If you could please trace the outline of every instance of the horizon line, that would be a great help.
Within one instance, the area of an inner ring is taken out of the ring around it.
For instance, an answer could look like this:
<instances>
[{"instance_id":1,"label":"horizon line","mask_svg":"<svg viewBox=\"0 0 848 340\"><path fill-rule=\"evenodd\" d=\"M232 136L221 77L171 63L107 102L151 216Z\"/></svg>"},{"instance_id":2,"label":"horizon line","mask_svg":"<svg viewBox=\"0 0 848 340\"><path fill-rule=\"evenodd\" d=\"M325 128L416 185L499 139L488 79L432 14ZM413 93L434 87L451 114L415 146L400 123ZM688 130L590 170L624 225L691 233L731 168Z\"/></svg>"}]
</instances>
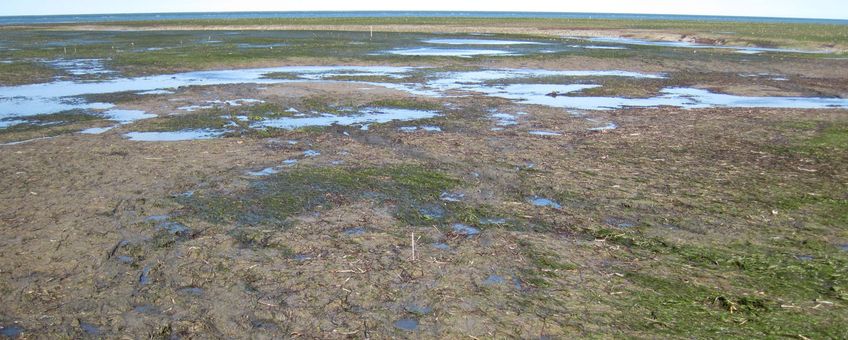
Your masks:
<instances>
[{"instance_id":1,"label":"horizon line","mask_svg":"<svg viewBox=\"0 0 848 340\"><path fill-rule=\"evenodd\" d=\"M8 15L0 15L0 18L33 17L89 16L129 15L190 14L257 13L350 13L467 13L471 14L476 13L488 13L495 14L499 13L538 14L579 14L590 15L594 14L605 15L640 16L660 16L683 17L705 17L751 19L788 19L793 20L848 21L848 18L795 17L771 16L741 15L703 14L683 14L612 12L583 12L577 11L573 12L545 11L498 11L500 10L486 11L452 10L340 10L336 11L328 10L305 10L283 11L271 10L267 11L181 11L159 12L134 12L112 13L78 13L56 14L30 14ZM448 16L433 16L436 17L450 17Z\"/></svg>"}]
</instances>

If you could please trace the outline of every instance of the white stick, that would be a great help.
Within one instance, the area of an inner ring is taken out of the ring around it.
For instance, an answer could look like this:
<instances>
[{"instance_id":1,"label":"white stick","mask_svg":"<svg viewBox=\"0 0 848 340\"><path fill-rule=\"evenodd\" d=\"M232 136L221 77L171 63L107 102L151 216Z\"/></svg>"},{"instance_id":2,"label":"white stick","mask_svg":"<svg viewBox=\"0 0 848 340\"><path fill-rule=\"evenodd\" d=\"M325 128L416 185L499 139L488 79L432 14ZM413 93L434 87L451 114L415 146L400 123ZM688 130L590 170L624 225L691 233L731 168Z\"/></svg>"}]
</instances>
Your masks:
<instances>
[{"instance_id":1,"label":"white stick","mask_svg":"<svg viewBox=\"0 0 848 340\"><path fill-rule=\"evenodd\" d=\"M412 248L412 260L414 263L415 259L415 239L414 232L412 232L411 240Z\"/></svg>"}]
</instances>

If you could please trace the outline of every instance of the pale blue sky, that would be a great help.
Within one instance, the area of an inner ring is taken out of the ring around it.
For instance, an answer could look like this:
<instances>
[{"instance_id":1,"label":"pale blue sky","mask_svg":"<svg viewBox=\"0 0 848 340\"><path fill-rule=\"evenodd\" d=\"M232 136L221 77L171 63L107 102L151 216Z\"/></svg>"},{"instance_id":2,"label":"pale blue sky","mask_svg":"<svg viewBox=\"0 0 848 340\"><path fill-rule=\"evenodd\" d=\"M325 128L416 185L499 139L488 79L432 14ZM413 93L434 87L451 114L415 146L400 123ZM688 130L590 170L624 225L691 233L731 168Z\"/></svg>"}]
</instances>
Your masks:
<instances>
[{"instance_id":1,"label":"pale blue sky","mask_svg":"<svg viewBox=\"0 0 848 340\"><path fill-rule=\"evenodd\" d=\"M394 0L319 0L303 1L281 0L56 0L52 1L24 0L0 0L0 16L23 15L121 13L184 12L264 11L387 10L494 11L589 12L717 15L848 19L848 0L709 0L697 1L675 0L582 0L578 1L564 0L542 1L452 0L433 0L409 2Z\"/></svg>"}]
</instances>

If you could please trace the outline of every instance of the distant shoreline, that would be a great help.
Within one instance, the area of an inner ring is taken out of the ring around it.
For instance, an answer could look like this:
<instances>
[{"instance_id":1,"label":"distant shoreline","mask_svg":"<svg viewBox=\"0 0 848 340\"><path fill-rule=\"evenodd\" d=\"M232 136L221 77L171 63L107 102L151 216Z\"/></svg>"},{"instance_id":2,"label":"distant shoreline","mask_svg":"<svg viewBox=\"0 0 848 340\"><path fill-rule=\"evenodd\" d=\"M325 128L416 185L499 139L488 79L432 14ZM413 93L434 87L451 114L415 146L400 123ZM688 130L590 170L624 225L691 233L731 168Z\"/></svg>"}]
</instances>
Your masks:
<instances>
[{"instance_id":1,"label":"distant shoreline","mask_svg":"<svg viewBox=\"0 0 848 340\"><path fill-rule=\"evenodd\" d=\"M725 16L644 14L590 13L519 12L412 11L309 11L307 12L215 12L116 14L47 15L19 16L0 16L0 25L61 24L97 23L120 22L186 20L223 20L246 19L271 19L338 18L389 18L393 17L474 18L505 18L526 19L531 18L554 19L591 19L614 20L661 20L684 21L731 22L815 24L848 25L848 20L832 19Z\"/></svg>"}]
</instances>

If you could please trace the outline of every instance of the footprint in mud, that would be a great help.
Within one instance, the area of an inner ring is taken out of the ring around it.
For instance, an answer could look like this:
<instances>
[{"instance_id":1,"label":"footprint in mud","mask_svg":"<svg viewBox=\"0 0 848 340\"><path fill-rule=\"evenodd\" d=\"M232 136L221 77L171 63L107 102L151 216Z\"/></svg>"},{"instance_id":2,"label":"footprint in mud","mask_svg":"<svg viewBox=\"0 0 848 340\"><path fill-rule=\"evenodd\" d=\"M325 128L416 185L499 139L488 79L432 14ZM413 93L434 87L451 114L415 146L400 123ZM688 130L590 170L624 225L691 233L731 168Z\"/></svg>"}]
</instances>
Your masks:
<instances>
[{"instance_id":1,"label":"footprint in mud","mask_svg":"<svg viewBox=\"0 0 848 340\"><path fill-rule=\"evenodd\" d=\"M120 255L115 257L116 260L121 263L130 265L134 263L135 261L135 259L133 257L124 255Z\"/></svg>"},{"instance_id":2,"label":"footprint in mud","mask_svg":"<svg viewBox=\"0 0 848 340\"><path fill-rule=\"evenodd\" d=\"M611 130L617 129L619 127L614 123L610 123L608 124L603 126L591 128L587 129L590 131L599 132L605 132Z\"/></svg>"},{"instance_id":3,"label":"footprint in mud","mask_svg":"<svg viewBox=\"0 0 848 340\"><path fill-rule=\"evenodd\" d=\"M360 236L366 233L366 232L365 228L361 227L356 227L348 229L347 229L342 232L344 235L349 236Z\"/></svg>"},{"instance_id":4,"label":"footprint in mud","mask_svg":"<svg viewBox=\"0 0 848 340\"><path fill-rule=\"evenodd\" d=\"M205 291L201 288L197 287L185 287L178 290L177 289L177 293L184 295L197 296L202 296L204 292Z\"/></svg>"},{"instance_id":5,"label":"footprint in mud","mask_svg":"<svg viewBox=\"0 0 848 340\"><path fill-rule=\"evenodd\" d=\"M171 222L170 221L166 222L158 223L157 228L164 230L173 235L183 237L189 236L191 231L188 227L181 223L177 222Z\"/></svg>"},{"instance_id":6,"label":"footprint in mud","mask_svg":"<svg viewBox=\"0 0 848 340\"><path fill-rule=\"evenodd\" d=\"M444 192L440 194L440 200L448 202L458 202L462 201L465 197L465 193L462 193Z\"/></svg>"},{"instance_id":7,"label":"footprint in mud","mask_svg":"<svg viewBox=\"0 0 848 340\"><path fill-rule=\"evenodd\" d=\"M626 219L615 217L607 217L603 219L604 223L611 226L621 228L631 228L636 226L636 223L632 221Z\"/></svg>"},{"instance_id":8,"label":"footprint in mud","mask_svg":"<svg viewBox=\"0 0 848 340\"><path fill-rule=\"evenodd\" d=\"M518 164L515 168L516 171L531 171L535 169L536 168L536 164L534 162L530 162L528 161L523 164L519 165Z\"/></svg>"},{"instance_id":9,"label":"footprint in mud","mask_svg":"<svg viewBox=\"0 0 848 340\"><path fill-rule=\"evenodd\" d=\"M503 225L508 223L507 219L503 218L480 218L478 222L482 225Z\"/></svg>"},{"instance_id":10,"label":"footprint in mud","mask_svg":"<svg viewBox=\"0 0 848 340\"><path fill-rule=\"evenodd\" d=\"M251 320L251 325L254 329L259 330L271 332L278 332L280 329L273 321L269 320L253 320L252 322Z\"/></svg>"},{"instance_id":11,"label":"footprint in mud","mask_svg":"<svg viewBox=\"0 0 848 340\"><path fill-rule=\"evenodd\" d=\"M440 206L436 205L429 205L419 208L418 210L421 215L422 216L428 219L440 219L444 217L446 213L445 209Z\"/></svg>"},{"instance_id":12,"label":"footprint in mud","mask_svg":"<svg viewBox=\"0 0 848 340\"><path fill-rule=\"evenodd\" d=\"M561 209L562 207L559 203L550 199L536 196L533 196L528 199L529 202L535 206L540 207L550 207L556 209Z\"/></svg>"},{"instance_id":13,"label":"footprint in mud","mask_svg":"<svg viewBox=\"0 0 848 340\"><path fill-rule=\"evenodd\" d=\"M193 197L194 193L194 191L185 191L187 192L176 193L171 195L172 198L188 198Z\"/></svg>"},{"instance_id":14,"label":"footprint in mud","mask_svg":"<svg viewBox=\"0 0 848 340\"><path fill-rule=\"evenodd\" d=\"M100 334L100 331L98 327L92 324L83 322L79 322L81 323L79 325L81 330L85 333L89 335L93 335L95 336Z\"/></svg>"},{"instance_id":15,"label":"footprint in mud","mask_svg":"<svg viewBox=\"0 0 848 340\"><path fill-rule=\"evenodd\" d=\"M399 131L404 132L410 133L418 131L431 132L442 132L441 128L437 126L430 126L424 125L426 126L405 126L398 128Z\"/></svg>"},{"instance_id":16,"label":"footprint in mud","mask_svg":"<svg viewBox=\"0 0 848 340\"><path fill-rule=\"evenodd\" d=\"M814 256L810 255L797 255L794 257L800 261L805 262L810 261L814 259Z\"/></svg>"},{"instance_id":17,"label":"footprint in mud","mask_svg":"<svg viewBox=\"0 0 848 340\"><path fill-rule=\"evenodd\" d=\"M304 262L312 259L312 256L305 254L296 254L298 255L294 255L293 258L294 260L300 262Z\"/></svg>"},{"instance_id":18,"label":"footprint in mud","mask_svg":"<svg viewBox=\"0 0 848 340\"><path fill-rule=\"evenodd\" d=\"M157 223L166 221L169 217L168 215L154 215L146 218L145 217L145 221L150 222L157 222Z\"/></svg>"},{"instance_id":19,"label":"footprint in mud","mask_svg":"<svg viewBox=\"0 0 848 340\"><path fill-rule=\"evenodd\" d=\"M8 326L0 326L0 335L7 338L17 338L23 335L24 331L24 329L18 326L12 325Z\"/></svg>"},{"instance_id":20,"label":"footprint in mud","mask_svg":"<svg viewBox=\"0 0 848 340\"><path fill-rule=\"evenodd\" d=\"M433 243L432 246L437 249L440 250L447 251L451 249L449 245L445 243Z\"/></svg>"},{"instance_id":21,"label":"footprint in mud","mask_svg":"<svg viewBox=\"0 0 848 340\"><path fill-rule=\"evenodd\" d=\"M140 275L139 276L139 285L144 286L149 284L153 281L150 277L150 272L151 270L149 266L145 266L142 270Z\"/></svg>"},{"instance_id":22,"label":"footprint in mud","mask_svg":"<svg viewBox=\"0 0 848 340\"><path fill-rule=\"evenodd\" d=\"M501 276L494 274L492 274L483 281L482 282L483 285L488 286L499 285L503 283L505 279Z\"/></svg>"},{"instance_id":23,"label":"footprint in mud","mask_svg":"<svg viewBox=\"0 0 848 340\"><path fill-rule=\"evenodd\" d=\"M402 330L410 331L414 331L418 329L418 320L412 319L406 318L408 319L403 319L397 320L394 324L395 327Z\"/></svg>"},{"instance_id":24,"label":"footprint in mud","mask_svg":"<svg viewBox=\"0 0 848 340\"><path fill-rule=\"evenodd\" d=\"M158 309L154 306L146 304L144 305L139 305L134 307L132 311L139 314L152 315L158 314L160 313Z\"/></svg>"},{"instance_id":25,"label":"footprint in mud","mask_svg":"<svg viewBox=\"0 0 848 340\"><path fill-rule=\"evenodd\" d=\"M420 315L426 315L432 313L432 308L414 303L409 303L405 308L406 311L413 314Z\"/></svg>"},{"instance_id":26,"label":"footprint in mud","mask_svg":"<svg viewBox=\"0 0 848 340\"><path fill-rule=\"evenodd\" d=\"M513 276L512 279L514 288L518 290L522 290L523 288L521 280L516 276Z\"/></svg>"},{"instance_id":27,"label":"footprint in mud","mask_svg":"<svg viewBox=\"0 0 848 340\"><path fill-rule=\"evenodd\" d=\"M249 176L257 177L261 177L273 175L279 173L281 170L275 167L270 167L256 171L248 171L245 173Z\"/></svg>"},{"instance_id":28,"label":"footprint in mud","mask_svg":"<svg viewBox=\"0 0 848 340\"><path fill-rule=\"evenodd\" d=\"M169 221L170 215L153 215L155 216L150 216L144 219L147 222L151 222L156 223L156 228L160 230L164 230L170 234L180 237L186 237L191 235L191 229L179 222Z\"/></svg>"},{"instance_id":29,"label":"footprint in mud","mask_svg":"<svg viewBox=\"0 0 848 340\"><path fill-rule=\"evenodd\" d=\"M479 234L480 230L476 228L460 223L456 223L452 225L453 232L457 234L462 235L469 237L471 237Z\"/></svg>"}]
</instances>

